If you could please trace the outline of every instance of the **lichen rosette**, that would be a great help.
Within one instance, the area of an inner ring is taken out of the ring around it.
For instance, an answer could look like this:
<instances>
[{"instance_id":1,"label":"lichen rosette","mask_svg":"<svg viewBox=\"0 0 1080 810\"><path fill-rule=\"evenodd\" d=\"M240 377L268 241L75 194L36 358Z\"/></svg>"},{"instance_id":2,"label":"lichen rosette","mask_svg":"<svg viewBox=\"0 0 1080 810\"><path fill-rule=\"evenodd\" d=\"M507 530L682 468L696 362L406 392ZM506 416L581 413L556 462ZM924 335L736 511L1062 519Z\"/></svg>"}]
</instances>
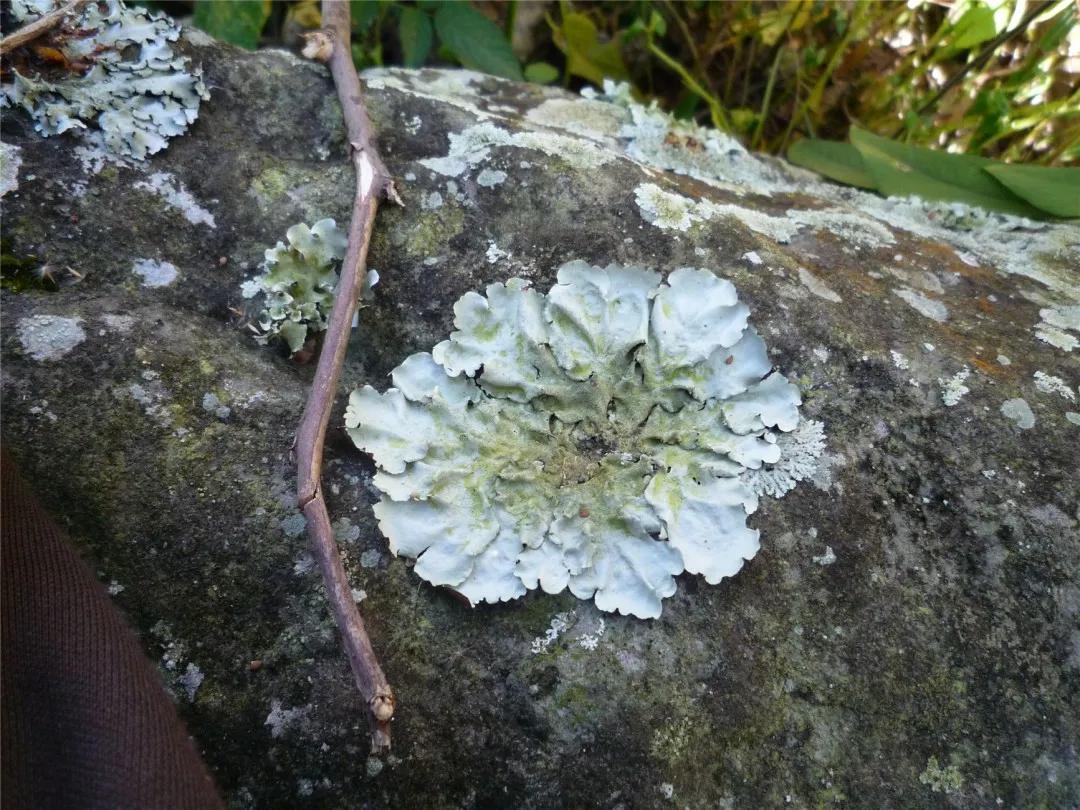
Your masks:
<instances>
[{"instance_id":1,"label":"lichen rosette","mask_svg":"<svg viewBox=\"0 0 1080 810\"><path fill-rule=\"evenodd\" d=\"M686 570L713 584L736 573L759 549L759 533L745 524L759 502L753 476L783 462L780 436L800 427L800 392L772 368L762 339L748 323L749 311L732 284L703 269L676 269L663 284L658 273L639 267L611 265L602 269L577 260L560 267L557 282L546 296L516 278L464 295L454 306L456 331L429 353L414 353L392 372L393 387L381 394L369 385L351 393L345 424L355 444L372 455L379 469L373 480L384 496L373 509L394 553L416 559L415 573L432 583L454 588L472 602L511 600L538 586L550 594L567 588L581 599L593 598L600 609L648 618L660 616L662 599L676 592L675 576Z\"/></svg>"}]
</instances>

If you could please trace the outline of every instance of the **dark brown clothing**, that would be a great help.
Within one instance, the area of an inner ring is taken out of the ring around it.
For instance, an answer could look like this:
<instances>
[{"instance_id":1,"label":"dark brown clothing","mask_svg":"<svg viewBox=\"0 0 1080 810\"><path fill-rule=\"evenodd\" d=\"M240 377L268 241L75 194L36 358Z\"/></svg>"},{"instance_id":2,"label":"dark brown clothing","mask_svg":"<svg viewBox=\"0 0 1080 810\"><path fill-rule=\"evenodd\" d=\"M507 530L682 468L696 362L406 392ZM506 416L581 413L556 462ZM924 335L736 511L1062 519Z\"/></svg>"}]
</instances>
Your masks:
<instances>
[{"instance_id":1,"label":"dark brown clothing","mask_svg":"<svg viewBox=\"0 0 1080 810\"><path fill-rule=\"evenodd\" d=\"M5 457L0 468L0 692L0 793L4 810L191 808L222 808L222 803L155 670L131 630L87 565L83 562Z\"/></svg>"}]
</instances>

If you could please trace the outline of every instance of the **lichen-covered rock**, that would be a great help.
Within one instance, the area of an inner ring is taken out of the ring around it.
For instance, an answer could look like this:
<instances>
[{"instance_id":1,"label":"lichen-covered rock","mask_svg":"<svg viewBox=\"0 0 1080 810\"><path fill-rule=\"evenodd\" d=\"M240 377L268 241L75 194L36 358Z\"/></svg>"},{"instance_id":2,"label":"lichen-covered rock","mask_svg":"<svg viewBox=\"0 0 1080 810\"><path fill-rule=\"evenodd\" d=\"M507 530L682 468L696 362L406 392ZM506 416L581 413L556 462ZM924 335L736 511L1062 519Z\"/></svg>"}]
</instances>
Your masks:
<instances>
[{"instance_id":1,"label":"lichen-covered rock","mask_svg":"<svg viewBox=\"0 0 1080 810\"><path fill-rule=\"evenodd\" d=\"M164 149L170 138L183 134L197 117L201 101L210 98L198 67L190 68L188 57L175 53L170 45L180 37L180 29L165 14L140 8L128 8L122 0L102 0L85 4L72 17L68 34L57 50L64 67L52 66L40 76L32 69L24 75L17 66L10 71L10 83L0 86L0 106L19 106L32 116L36 130L46 136L59 135L72 130L84 132L89 149L98 149L100 158L141 160ZM16 23L27 24L62 7L60 0L13 0L10 11Z\"/></svg>"},{"instance_id":2,"label":"lichen-covered rock","mask_svg":"<svg viewBox=\"0 0 1080 810\"><path fill-rule=\"evenodd\" d=\"M385 494L373 510L393 552L418 559L415 572L433 584L450 586L473 603L512 600L537 587L555 595L565 589L603 609L647 619L660 616L661 600L676 592L674 576L689 570L712 584L736 573L759 549L758 532L747 528L745 518L758 508L758 494L748 478L782 463L795 471L777 439L799 427L799 390L771 367L765 349L731 283L703 269L679 268L662 285L655 271L612 264L602 269L576 260L558 268L557 284L544 296L518 278L488 286L486 297L469 292L454 305L456 332L429 352L411 355L391 373L395 387L380 395L371 385L353 391L345 417L350 436L382 468L372 481ZM788 444L812 467L803 446ZM823 441L808 446L820 454Z\"/></svg>"},{"instance_id":3,"label":"lichen-covered rock","mask_svg":"<svg viewBox=\"0 0 1080 810\"><path fill-rule=\"evenodd\" d=\"M348 217L354 185L339 109L325 69L277 52L244 53L197 38L174 45L204 67L213 95L192 128L142 167L83 164L62 135L44 140L20 114L4 116L4 137L23 161L2 212L12 255L48 263L62 289L3 296L4 444L85 550L153 655L232 807L1068 807L1080 801L1080 541L1076 460L1080 455L1076 392L1079 230L881 198L825 184L780 163L728 150L676 172L678 153L650 157L660 123L627 105L463 73L386 71L368 75L371 115L407 206L380 210L370 261L383 278L354 335L329 441L324 487L354 589L400 703L393 756L369 760L366 722L294 507L290 447L312 371L255 342L242 320L241 284L292 224ZM452 332L455 300L515 276L547 291L564 262L651 267L666 279L679 267L707 267L736 286L776 366L800 389L805 425L776 440L790 461L757 485L791 492L763 500L747 524L762 535L761 549L737 576L710 587L685 574L656 621L606 614L568 594L531 593L515 601L471 608L417 578L389 549L373 515L375 465L344 434L347 392L367 384L383 391L390 371ZM147 287L138 262L168 263L177 270L171 283ZM677 129L663 149L703 142L695 130ZM652 140L633 133L635 117L647 123Z\"/></svg>"}]
</instances>

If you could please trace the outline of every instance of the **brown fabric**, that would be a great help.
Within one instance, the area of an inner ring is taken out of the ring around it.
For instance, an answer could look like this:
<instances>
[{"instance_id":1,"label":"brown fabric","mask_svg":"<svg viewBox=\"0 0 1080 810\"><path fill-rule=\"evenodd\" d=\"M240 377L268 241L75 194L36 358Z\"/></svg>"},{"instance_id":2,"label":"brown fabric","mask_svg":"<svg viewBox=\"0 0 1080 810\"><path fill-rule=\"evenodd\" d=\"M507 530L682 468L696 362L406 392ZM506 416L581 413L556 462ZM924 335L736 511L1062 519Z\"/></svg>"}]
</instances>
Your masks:
<instances>
[{"instance_id":1,"label":"brown fabric","mask_svg":"<svg viewBox=\"0 0 1080 810\"><path fill-rule=\"evenodd\" d=\"M80 559L5 456L0 463L0 651L0 795L4 810L80 810L84 808L222 808L222 803L151 662L144 655L135 636L85 563Z\"/></svg>"}]
</instances>

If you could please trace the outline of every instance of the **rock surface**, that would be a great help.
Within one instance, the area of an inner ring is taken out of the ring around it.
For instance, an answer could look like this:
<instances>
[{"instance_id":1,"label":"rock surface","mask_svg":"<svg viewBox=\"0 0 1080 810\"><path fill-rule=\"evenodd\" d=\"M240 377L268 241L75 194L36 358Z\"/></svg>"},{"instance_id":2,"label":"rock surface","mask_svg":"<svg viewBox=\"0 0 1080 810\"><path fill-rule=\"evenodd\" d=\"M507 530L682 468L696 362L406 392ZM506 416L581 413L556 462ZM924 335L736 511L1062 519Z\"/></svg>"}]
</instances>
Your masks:
<instances>
[{"instance_id":1,"label":"rock surface","mask_svg":"<svg viewBox=\"0 0 1080 810\"><path fill-rule=\"evenodd\" d=\"M369 759L366 726L295 508L289 448L312 371L253 341L242 325L240 285L292 223L348 215L353 184L339 108L325 70L279 52L242 53L197 36L181 46L203 65L212 96L189 134L137 169L81 160L68 138L40 139L21 115L5 115L5 141L20 148L17 186L2 201L10 252L50 264L62 290L3 294L3 443L79 544L141 633L232 807L961 807L1071 807L1080 802L1080 555L1077 323L1080 228L963 222L935 210L827 186L780 164L734 157L730 178L663 172L627 158L623 108L465 73L389 72L369 76L371 115L408 207L380 211L371 260L383 278L356 331L330 433L325 483L348 570L399 704L392 757ZM656 622L604 614L564 593L471 609L414 577L405 561L391 557L371 515L373 466L343 434L344 393L363 382L384 389L393 366L450 334L455 299L515 274L546 290L562 262L638 263L666 272L685 265L709 267L734 282L782 371L803 388L805 415L826 423L827 451L814 479L752 515L763 549L737 576L714 587L686 574Z\"/></svg>"}]
</instances>

